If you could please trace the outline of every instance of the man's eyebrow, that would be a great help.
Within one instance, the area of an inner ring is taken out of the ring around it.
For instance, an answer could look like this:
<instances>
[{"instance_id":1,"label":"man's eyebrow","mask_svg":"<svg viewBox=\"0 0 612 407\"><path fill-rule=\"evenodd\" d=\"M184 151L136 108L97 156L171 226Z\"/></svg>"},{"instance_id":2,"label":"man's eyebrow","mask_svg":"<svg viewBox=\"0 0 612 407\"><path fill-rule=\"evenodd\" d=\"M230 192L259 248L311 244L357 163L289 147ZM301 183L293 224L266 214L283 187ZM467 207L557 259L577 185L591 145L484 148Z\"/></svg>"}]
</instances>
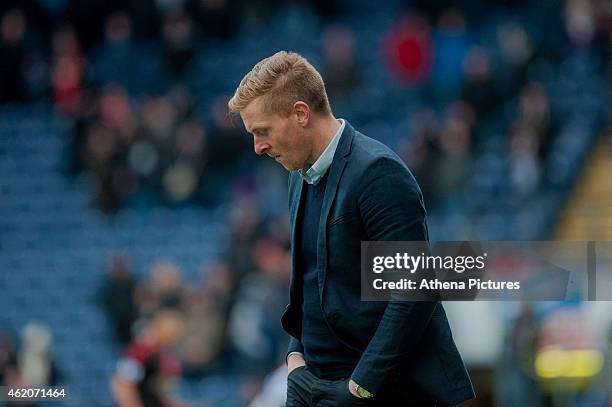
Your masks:
<instances>
[{"instance_id":1,"label":"man's eyebrow","mask_svg":"<svg viewBox=\"0 0 612 407\"><path fill-rule=\"evenodd\" d=\"M262 131L270 129L269 128L269 126L256 126L251 129L250 133L254 133L258 131Z\"/></svg>"}]
</instances>

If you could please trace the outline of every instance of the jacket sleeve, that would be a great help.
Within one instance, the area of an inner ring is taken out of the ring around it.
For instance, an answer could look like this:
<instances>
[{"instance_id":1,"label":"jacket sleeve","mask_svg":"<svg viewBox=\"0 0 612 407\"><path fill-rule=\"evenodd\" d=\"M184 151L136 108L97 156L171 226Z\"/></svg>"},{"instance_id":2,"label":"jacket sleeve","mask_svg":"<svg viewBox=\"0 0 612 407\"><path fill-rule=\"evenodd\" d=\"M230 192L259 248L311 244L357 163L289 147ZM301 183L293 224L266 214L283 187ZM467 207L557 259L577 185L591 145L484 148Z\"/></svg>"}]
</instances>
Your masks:
<instances>
[{"instance_id":1,"label":"jacket sleeve","mask_svg":"<svg viewBox=\"0 0 612 407\"><path fill-rule=\"evenodd\" d=\"M292 336L290 336L290 339L287 352L285 358L286 361L290 353L297 352L303 354L304 350L302 345L300 341Z\"/></svg>"},{"instance_id":2,"label":"jacket sleeve","mask_svg":"<svg viewBox=\"0 0 612 407\"><path fill-rule=\"evenodd\" d=\"M360 184L358 203L361 215L369 241L428 241L428 235L425 210L421 193L416 181L408 169L398 162L388 157L377 161L368 168ZM385 383L401 363L405 363L407 358L420 340L438 303L434 301L429 302L389 301L376 331L353 372L352 379L365 389L375 394L379 392Z\"/></svg>"}]
</instances>

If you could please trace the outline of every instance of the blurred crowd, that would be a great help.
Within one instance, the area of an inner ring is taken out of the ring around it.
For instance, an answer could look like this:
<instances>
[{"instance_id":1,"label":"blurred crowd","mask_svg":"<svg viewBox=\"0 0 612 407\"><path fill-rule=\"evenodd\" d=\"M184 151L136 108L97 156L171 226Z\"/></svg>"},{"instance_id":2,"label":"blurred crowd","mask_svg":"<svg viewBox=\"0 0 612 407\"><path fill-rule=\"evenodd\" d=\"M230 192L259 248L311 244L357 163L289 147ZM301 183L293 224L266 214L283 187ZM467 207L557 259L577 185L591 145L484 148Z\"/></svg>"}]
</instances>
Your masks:
<instances>
[{"instance_id":1,"label":"blurred crowd","mask_svg":"<svg viewBox=\"0 0 612 407\"><path fill-rule=\"evenodd\" d=\"M422 5L421 9L400 19L387 35L384 46L388 66L399 81L410 84L420 90L421 107L411 116L408 132L412 136L399 144L399 150L419 181L430 208L446 210L469 181L477 178L473 167L474 161L484 156L488 144L501 140L501 153L496 158L501 166L507 166L507 181L496 186L499 190L507 188L507 195L519 201L546 187L552 177L547 171L546 164L560 126L559 112L552 112L550 91L543 82L549 80L556 68L572 53L585 53L592 57L602 75L610 72L610 7L603 2L567 1L563 5L544 2L535 3L507 1L503 10L477 6L477 2L467 2L471 7L443 7L440 2ZM506 16L490 30L489 37L476 38L475 30L486 9L494 19L498 13ZM534 30L534 19L543 31ZM585 17L582 25L575 20Z\"/></svg>"},{"instance_id":2,"label":"blurred crowd","mask_svg":"<svg viewBox=\"0 0 612 407\"><path fill-rule=\"evenodd\" d=\"M491 132L486 111L495 109L495 105L509 100L498 96L492 97L495 92L495 82L502 83L503 77L495 78L490 76L487 54L477 48L469 55L468 68L479 72L473 82L467 83L464 88L465 98L455 100L446 106L439 120L432 109L424 109L416 113L411 120L410 129L414 139L401 145L400 153L419 180L424 193L430 200L430 208L444 210L465 187L467 181L473 178L472 167L475 159L480 155L487 133ZM509 169L509 193L516 199L528 198L549 182L545 166L551 144L554 140L557 123L550 110L548 94L540 83L531 81L524 84L516 84L520 94L509 97L516 100L508 113L508 120L504 130L508 135L507 144L504 148Z\"/></svg>"},{"instance_id":3,"label":"blurred crowd","mask_svg":"<svg viewBox=\"0 0 612 407\"><path fill-rule=\"evenodd\" d=\"M158 315L169 310L178 312L185 325L174 349L181 362L181 373L184 378L197 380L212 374L225 374L239 372L244 381L244 398L251 398L261 384L261 379L282 360L286 350L287 339L278 328L278 317L286 305L290 271L290 256L288 244L288 223L282 218L262 219L252 202L244 202L242 207L231 213L231 236L228 250L216 263L203 265L199 282L185 281L178 265L168 259L159 259L145 273L135 270L127 253L111 256L108 271L99 292L99 300L113 326L115 339L122 348L129 349L145 334L150 323Z\"/></svg>"},{"instance_id":4,"label":"blurred crowd","mask_svg":"<svg viewBox=\"0 0 612 407\"><path fill-rule=\"evenodd\" d=\"M193 105L192 91L187 85L189 78L203 74L195 69L196 54L208 46L230 41L242 30L266 24L280 2L271 1L181 0L159 1L100 1L31 0L3 2L0 6L0 103L52 101L57 112L72 121L74 127L66 170L72 175L85 173L91 176L96 190L95 202L104 212L113 213L123 206L179 205L185 203L216 205L224 198L236 174L247 172L250 161L242 154L250 145L240 129L227 115L228 94L213 95L205 107ZM322 15L334 15L334 2L312 2Z\"/></svg>"},{"instance_id":5,"label":"blurred crowd","mask_svg":"<svg viewBox=\"0 0 612 407\"><path fill-rule=\"evenodd\" d=\"M400 2L395 22L380 33L378 49L362 49L357 25L350 23L360 5L318 1L142 0L125 2L52 0L5 1L0 7L0 102L52 100L56 110L73 122L72 142L67 153L68 172L73 175L87 174L95 186L95 203L108 214L126 206L177 205L193 203L210 206L229 201L233 185L248 183L255 162L249 151L251 145L239 122L228 117L225 103L240 77L226 77L222 92L210 92L192 87L194 79L207 75L197 61L207 58L207 49L275 28L274 21L311 21L320 33L317 63L323 74L333 105L357 124L368 123L359 113L395 110L399 119L410 123L392 147L400 151L417 176L431 207L445 206L472 175L472 164L492 134L505 134L510 190L520 196L529 196L547 180L544 164L559 123L550 106L550 93L541 81L570 53L590 53L600 73L610 72L611 11L608 2L596 0L568 0L563 3L504 0L493 2L470 1ZM388 93L400 88L399 100L380 106L369 105L368 92ZM391 81L379 83L369 79L367 64L383 65ZM486 22L485 15L496 18L493 28ZM416 107L403 100L416 97ZM299 19L287 17L292 11Z\"/></svg>"}]
</instances>

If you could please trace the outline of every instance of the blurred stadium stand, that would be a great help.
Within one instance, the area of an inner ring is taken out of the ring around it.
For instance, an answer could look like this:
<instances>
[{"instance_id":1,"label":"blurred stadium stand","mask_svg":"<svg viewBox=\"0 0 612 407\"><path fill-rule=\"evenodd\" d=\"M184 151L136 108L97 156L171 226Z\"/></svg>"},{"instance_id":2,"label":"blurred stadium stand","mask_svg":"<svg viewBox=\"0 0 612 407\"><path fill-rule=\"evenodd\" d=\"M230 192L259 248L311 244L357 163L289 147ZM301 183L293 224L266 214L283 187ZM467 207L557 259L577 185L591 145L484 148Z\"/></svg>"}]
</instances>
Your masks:
<instances>
[{"instance_id":1,"label":"blurred stadium stand","mask_svg":"<svg viewBox=\"0 0 612 407\"><path fill-rule=\"evenodd\" d=\"M239 120L226 117L225 103L240 79L258 60L284 48L302 53L323 71L336 116L348 119L359 130L390 145L408 162L423 188L429 211L432 239L542 240L554 237L588 239L595 235L600 212L610 211L609 167L611 152L603 143L591 153L609 127L611 13L611 5L598 0L530 1L312 1L131 1L125 2L32 0L0 4L0 310L0 328L16 340L28 321L42 321L51 332L53 358L72 395L69 406L111 406L108 380L124 343L117 342L112 321L100 303L100 291L112 256L126 253L140 288L148 286L155 263L168 258L181 273L181 291L200 293L207 275L226 267L231 275L220 324L224 343L217 360L180 384L179 394L198 405L240 406L256 392L262 377L282 360L285 338L278 323L287 284L284 172L252 154ZM483 395L479 405L496 404L515 389L495 386L491 373L513 321L527 321L531 315L509 306L497 333L490 329L478 346L474 331L462 330L461 306L449 310L469 364L485 372L475 377ZM608 201L606 208L579 205L591 183L603 183L594 199ZM580 216L590 217L591 228L572 226ZM491 322L491 310L477 309L472 310Z\"/></svg>"}]
</instances>

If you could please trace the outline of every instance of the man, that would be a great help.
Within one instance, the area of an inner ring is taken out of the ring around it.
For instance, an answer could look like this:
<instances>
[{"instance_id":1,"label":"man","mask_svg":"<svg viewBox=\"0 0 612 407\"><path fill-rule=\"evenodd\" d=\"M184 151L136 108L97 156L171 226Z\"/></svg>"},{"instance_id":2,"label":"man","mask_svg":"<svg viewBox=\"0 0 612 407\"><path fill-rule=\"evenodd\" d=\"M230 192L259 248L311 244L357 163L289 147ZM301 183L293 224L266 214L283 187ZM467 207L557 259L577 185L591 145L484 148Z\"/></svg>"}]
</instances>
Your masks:
<instances>
[{"instance_id":1,"label":"man","mask_svg":"<svg viewBox=\"0 0 612 407\"><path fill-rule=\"evenodd\" d=\"M184 406L184 404L170 400L169 387L178 377L180 372L178 361L168 350L179 341L183 334L184 328L183 316L178 312L173 310L161 310L156 313L140 335L126 350L117 364L117 370L111 380L111 388L115 400L120 407L175 407Z\"/></svg>"},{"instance_id":2,"label":"man","mask_svg":"<svg viewBox=\"0 0 612 407\"><path fill-rule=\"evenodd\" d=\"M287 406L420 406L457 404L474 396L470 380L454 343L443 308L439 302L368 302L360 300L360 241L376 240L426 241L428 237L422 194L413 176L397 155L384 145L359 133L347 121L333 117L321 76L309 62L298 54L281 51L261 61L243 78L228 105L231 112L239 112L247 131L253 135L255 153L268 155L289 171L289 204L293 268L290 290L290 302L282 318L282 325L291 336L287 360L288 370Z\"/></svg>"}]
</instances>

